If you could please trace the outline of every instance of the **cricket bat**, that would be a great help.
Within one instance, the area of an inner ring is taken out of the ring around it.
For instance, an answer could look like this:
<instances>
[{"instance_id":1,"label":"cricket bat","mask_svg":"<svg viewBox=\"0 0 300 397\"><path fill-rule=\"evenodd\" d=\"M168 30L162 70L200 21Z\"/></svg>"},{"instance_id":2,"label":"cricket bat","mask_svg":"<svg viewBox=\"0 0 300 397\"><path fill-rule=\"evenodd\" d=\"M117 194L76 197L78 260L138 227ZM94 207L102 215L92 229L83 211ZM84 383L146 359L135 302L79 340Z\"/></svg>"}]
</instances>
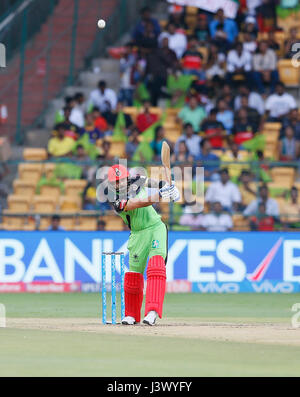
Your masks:
<instances>
[{"instance_id":1,"label":"cricket bat","mask_svg":"<svg viewBox=\"0 0 300 397\"><path fill-rule=\"evenodd\" d=\"M162 163L164 167L165 171L166 180L170 186L172 183L171 173L170 154L170 148L167 142L164 141L162 147L161 155Z\"/></svg>"}]
</instances>

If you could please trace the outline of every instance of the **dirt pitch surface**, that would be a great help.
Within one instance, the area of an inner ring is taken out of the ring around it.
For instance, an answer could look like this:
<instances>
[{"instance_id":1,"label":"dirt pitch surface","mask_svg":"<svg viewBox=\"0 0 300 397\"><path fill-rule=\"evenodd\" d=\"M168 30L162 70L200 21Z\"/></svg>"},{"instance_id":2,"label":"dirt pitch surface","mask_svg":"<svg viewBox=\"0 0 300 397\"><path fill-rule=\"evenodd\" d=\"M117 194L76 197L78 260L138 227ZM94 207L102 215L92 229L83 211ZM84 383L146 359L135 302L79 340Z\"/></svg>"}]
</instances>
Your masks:
<instances>
[{"instance_id":1,"label":"dirt pitch surface","mask_svg":"<svg viewBox=\"0 0 300 397\"><path fill-rule=\"evenodd\" d=\"M161 320L159 323L152 327L142 324L133 326L109 325L102 325L99 319L77 318L60 319L56 318L9 318L7 321L7 328L18 329L29 329L51 331L60 331L87 332L103 334L108 334L133 336L137 335L142 336L174 337L185 338L193 338L205 340L271 344L275 344L295 346L300 346L300 329L293 328L289 325L280 323L262 323L258 324L214 322L203 322L184 319L180 320Z\"/></svg>"}]
</instances>

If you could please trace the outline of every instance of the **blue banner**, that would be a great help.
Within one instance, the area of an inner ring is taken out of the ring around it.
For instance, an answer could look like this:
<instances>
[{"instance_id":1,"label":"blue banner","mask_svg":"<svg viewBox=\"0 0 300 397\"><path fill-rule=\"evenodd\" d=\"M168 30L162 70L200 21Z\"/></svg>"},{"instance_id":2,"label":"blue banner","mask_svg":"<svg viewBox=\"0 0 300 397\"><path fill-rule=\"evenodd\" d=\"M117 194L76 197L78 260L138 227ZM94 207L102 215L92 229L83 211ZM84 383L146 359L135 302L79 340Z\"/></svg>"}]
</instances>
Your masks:
<instances>
[{"instance_id":1,"label":"blue banner","mask_svg":"<svg viewBox=\"0 0 300 397\"><path fill-rule=\"evenodd\" d=\"M170 232L167 271L167 281L172 282L178 280L185 280L191 283L191 290L199 292L265 292L264 289L268 289L272 292L298 292L300 280L300 241L297 233L261 232L238 233ZM0 232L0 283L9 283L47 281L58 283L71 283L78 281L85 283L101 283L101 251L120 251L125 253L125 263L128 268L128 259L127 242L130 234L126 232ZM120 266L117 262L117 271L119 274ZM110 278L110 272L108 267L108 281ZM265 281L269 282L266 287Z\"/></svg>"}]
</instances>

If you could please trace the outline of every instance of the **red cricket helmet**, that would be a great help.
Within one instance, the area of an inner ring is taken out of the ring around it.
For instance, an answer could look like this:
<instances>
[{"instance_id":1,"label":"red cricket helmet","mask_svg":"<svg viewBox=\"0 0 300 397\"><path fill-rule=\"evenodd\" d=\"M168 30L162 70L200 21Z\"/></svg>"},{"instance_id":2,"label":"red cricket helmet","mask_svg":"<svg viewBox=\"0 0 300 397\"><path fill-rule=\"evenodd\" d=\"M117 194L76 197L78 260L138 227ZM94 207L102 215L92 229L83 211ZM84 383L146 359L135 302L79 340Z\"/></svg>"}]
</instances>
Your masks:
<instances>
[{"instance_id":1,"label":"red cricket helmet","mask_svg":"<svg viewBox=\"0 0 300 397\"><path fill-rule=\"evenodd\" d=\"M115 182L129 177L129 173L126 167L120 164L116 164L111 167L108 172L108 179L110 183L115 183Z\"/></svg>"}]
</instances>

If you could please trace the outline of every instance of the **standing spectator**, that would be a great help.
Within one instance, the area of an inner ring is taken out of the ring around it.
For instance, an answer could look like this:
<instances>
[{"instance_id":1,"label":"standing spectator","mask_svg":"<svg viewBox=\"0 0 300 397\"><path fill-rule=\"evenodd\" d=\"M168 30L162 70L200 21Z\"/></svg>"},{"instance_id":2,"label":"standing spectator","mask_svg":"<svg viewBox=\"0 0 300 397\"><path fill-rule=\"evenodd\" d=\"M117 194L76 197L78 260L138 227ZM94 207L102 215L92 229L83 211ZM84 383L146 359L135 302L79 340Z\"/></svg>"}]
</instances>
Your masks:
<instances>
[{"instance_id":1,"label":"standing spectator","mask_svg":"<svg viewBox=\"0 0 300 397\"><path fill-rule=\"evenodd\" d=\"M296 140L294 130L291 126L287 126L284 130L284 136L279 142L279 159L282 161L294 161L299 159L300 151L300 142Z\"/></svg>"},{"instance_id":2,"label":"standing spectator","mask_svg":"<svg viewBox=\"0 0 300 397\"><path fill-rule=\"evenodd\" d=\"M191 36L188 43L188 48L185 52L182 57L182 65L183 71L185 74L197 76L199 80L204 80L205 76L203 72L203 57L201 53L198 48L198 42L196 36Z\"/></svg>"},{"instance_id":3,"label":"standing spectator","mask_svg":"<svg viewBox=\"0 0 300 397\"><path fill-rule=\"evenodd\" d=\"M134 29L132 36L135 41L138 41L144 33L146 28L146 24L150 22L153 26L154 32L156 37L158 37L161 31L159 22L151 16L151 9L148 7L143 7L140 12L141 18L141 19L137 24Z\"/></svg>"},{"instance_id":4,"label":"standing spectator","mask_svg":"<svg viewBox=\"0 0 300 397\"><path fill-rule=\"evenodd\" d=\"M136 57L133 53L132 43L128 43L125 47L125 51L120 61L120 65L121 79L120 86L119 101L125 102L127 106L133 106L133 98L135 85L134 84L134 67L136 63Z\"/></svg>"},{"instance_id":5,"label":"standing spectator","mask_svg":"<svg viewBox=\"0 0 300 397\"><path fill-rule=\"evenodd\" d=\"M236 82L247 81L250 75L249 73L252 67L252 57L251 53L243 49L243 45L241 42L237 42L234 49L230 50L227 57L227 79L229 83Z\"/></svg>"},{"instance_id":6,"label":"standing spectator","mask_svg":"<svg viewBox=\"0 0 300 397\"><path fill-rule=\"evenodd\" d=\"M230 211L234 210L235 212L238 208L238 207L241 202L241 195L239 190L236 184L235 184L229 180L229 176L228 169L225 168L220 171L220 181L216 181L211 183L207 190L205 197L206 201L211 204L216 201L220 202L224 210Z\"/></svg>"},{"instance_id":7,"label":"standing spectator","mask_svg":"<svg viewBox=\"0 0 300 397\"><path fill-rule=\"evenodd\" d=\"M253 77L256 88L261 93L265 93L265 85L271 86L270 87L271 92L275 92L274 91L275 86L278 81L277 60L276 54L274 50L269 48L267 41L261 41L259 44L257 53L253 57Z\"/></svg>"},{"instance_id":8,"label":"standing spectator","mask_svg":"<svg viewBox=\"0 0 300 397\"><path fill-rule=\"evenodd\" d=\"M240 85L238 89L238 94L235 98L234 104L234 108L235 110L239 110L242 106L241 102L241 98L243 95L247 96L248 100L248 106L257 110L260 115L263 115L265 111L264 102L260 94L259 94L254 91L250 91L250 88L246 85Z\"/></svg>"},{"instance_id":9,"label":"standing spectator","mask_svg":"<svg viewBox=\"0 0 300 397\"><path fill-rule=\"evenodd\" d=\"M200 145L201 151L199 155L194 157L194 162L196 162L196 165L199 166L204 167L204 175L205 181L215 181L219 179L219 175L218 172L220 165L220 160L218 156L211 152L212 147L211 146L210 141L207 139L203 139L200 143Z\"/></svg>"},{"instance_id":10,"label":"standing spectator","mask_svg":"<svg viewBox=\"0 0 300 397\"><path fill-rule=\"evenodd\" d=\"M158 39L157 35L155 31L155 28L152 22L153 21L146 21L145 24L145 28L143 34L141 34L138 38L135 43L138 47L142 47L148 50L150 50L158 47Z\"/></svg>"},{"instance_id":11,"label":"standing spectator","mask_svg":"<svg viewBox=\"0 0 300 397\"><path fill-rule=\"evenodd\" d=\"M261 202L265 203L266 209L266 214L275 217L279 217L279 209L278 204L275 199L269 198L269 190L267 186L268 185L262 185L259 189L259 197L251 202L244 211L243 213L245 217L252 216L250 215L255 215L258 211L258 207Z\"/></svg>"},{"instance_id":12,"label":"standing spectator","mask_svg":"<svg viewBox=\"0 0 300 397\"><path fill-rule=\"evenodd\" d=\"M267 98L265 106L266 110L266 118L273 122L282 121L283 117L287 115L292 109L297 109L297 104L293 96L289 94L285 91L285 87L283 83L279 82L276 86L275 93L271 95Z\"/></svg>"},{"instance_id":13,"label":"standing spectator","mask_svg":"<svg viewBox=\"0 0 300 397\"><path fill-rule=\"evenodd\" d=\"M234 115L233 111L229 109L228 103L225 100L219 99L217 106L218 113L217 114L217 121L221 122L224 126L228 134L231 134L234 122Z\"/></svg>"},{"instance_id":14,"label":"standing spectator","mask_svg":"<svg viewBox=\"0 0 300 397\"><path fill-rule=\"evenodd\" d=\"M183 107L183 109L179 112L178 117L178 121L182 121L183 124L189 123L191 124L194 130L194 131L199 132L200 126L202 122L206 116L206 113L203 107L199 105L197 98L193 95L190 99L189 104Z\"/></svg>"},{"instance_id":15,"label":"standing spectator","mask_svg":"<svg viewBox=\"0 0 300 397\"><path fill-rule=\"evenodd\" d=\"M214 19L210 22L209 26L211 37L214 38L217 29L220 24L224 26L224 32L226 33L228 40L232 43L234 42L238 34L238 29L235 21L231 20L232 19L225 18L223 9L219 9L216 14Z\"/></svg>"},{"instance_id":16,"label":"standing spectator","mask_svg":"<svg viewBox=\"0 0 300 397\"><path fill-rule=\"evenodd\" d=\"M202 227L201 229L205 231L214 232L225 232L230 231L233 229L233 225L232 218L228 213L224 213L223 210L221 203L217 201L216 201L212 203L212 209L210 213L204 215L202 221L201 225Z\"/></svg>"},{"instance_id":17,"label":"standing spectator","mask_svg":"<svg viewBox=\"0 0 300 397\"><path fill-rule=\"evenodd\" d=\"M151 96L151 101L153 106L157 106L158 99L165 95L162 92L162 88L166 86L168 74L168 70L172 68L177 65L177 57L175 52L169 49L168 43L168 39L166 36L162 41L162 47L154 50L148 53L146 57L147 64L146 71L148 82L148 88L150 92Z\"/></svg>"},{"instance_id":18,"label":"standing spectator","mask_svg":"<svg viewBox=\"0 0 300 397\"><path fill-rule=\"evenodd\" d=\"M143 112L138 115L136 122L137 127L140 132L141 133L145 131L147 129L152 125L158 121L158 115L153 113L151 113L151 102L147 100L144 103L144 107Z\"/></svg>"},{"instance_id":19,"label":"standing spectator","mask_svg":"<svg viewBox=\"0 0 300 397\"><path fill-rule=\"evenodd\" d=\"M115 92L111 89L109 87L108 89L105 81L100 81L98 85L98 89L95 90L91 92L89 102L91 106L99 108L101 112L105 112L113 110L115 110L117 103L117 96Z\"/></svg>"},{"instance_id":20,"label":"standing spectator","mask_svg":"<svg viewBox=\"0 0 300 397\"><path fill-rule=\"evenodd\" d=\"M223 141L227 134L224 126L222 122L218 121L217 118L218 110L214 107L210 112L208 118L204 120L201 126L201 130L205 135L205 139L206 137L209 141L211 146L215 149L219 149L223 148Z\"/></svg>"},{"instance_id":21,"label":"standing spectator","mask_svg":"<svg viewBox=\"0 0 300 397\"><path fill-rule=\"evenodd\" d=\"M168 38L169 48L175 52L177 56L178 59L181 59L183 55L187 48L187 39L185 34L177 30L175 25L171 23L169 23L167 27L167 31L162 33L159 37L159 41L161 44L162 39L166 37Z\"/></svg>"},{"instance_id":22,"label":"standing spectator","mask_svg":"<svg viewBox=\"0 0 300 397\"><path fill-rule=\"evenodd\" d=\"M179 153L179 146L181 142L185 142L188 149L190 155L193 156L198 156L200 153L200 147L201 137L198 135L194 133L193 125L190 123L186 123L184 126L184 135L181 136L177 141L175 145L175 154L178 155Z\"/></svg>"},{"instance_id":23,"label":"standing spectator","mask_svg":"<svg viewBox=\"0 0 300 397\"><path fill-rule=\"evenodd\" d=\"M252 216L250 219L250 225L251 231L274 231L274 218L266 213L266 205L264 202L260 202L258 206L258 212L256 216Z\"/></svg>"}]
</instances>

